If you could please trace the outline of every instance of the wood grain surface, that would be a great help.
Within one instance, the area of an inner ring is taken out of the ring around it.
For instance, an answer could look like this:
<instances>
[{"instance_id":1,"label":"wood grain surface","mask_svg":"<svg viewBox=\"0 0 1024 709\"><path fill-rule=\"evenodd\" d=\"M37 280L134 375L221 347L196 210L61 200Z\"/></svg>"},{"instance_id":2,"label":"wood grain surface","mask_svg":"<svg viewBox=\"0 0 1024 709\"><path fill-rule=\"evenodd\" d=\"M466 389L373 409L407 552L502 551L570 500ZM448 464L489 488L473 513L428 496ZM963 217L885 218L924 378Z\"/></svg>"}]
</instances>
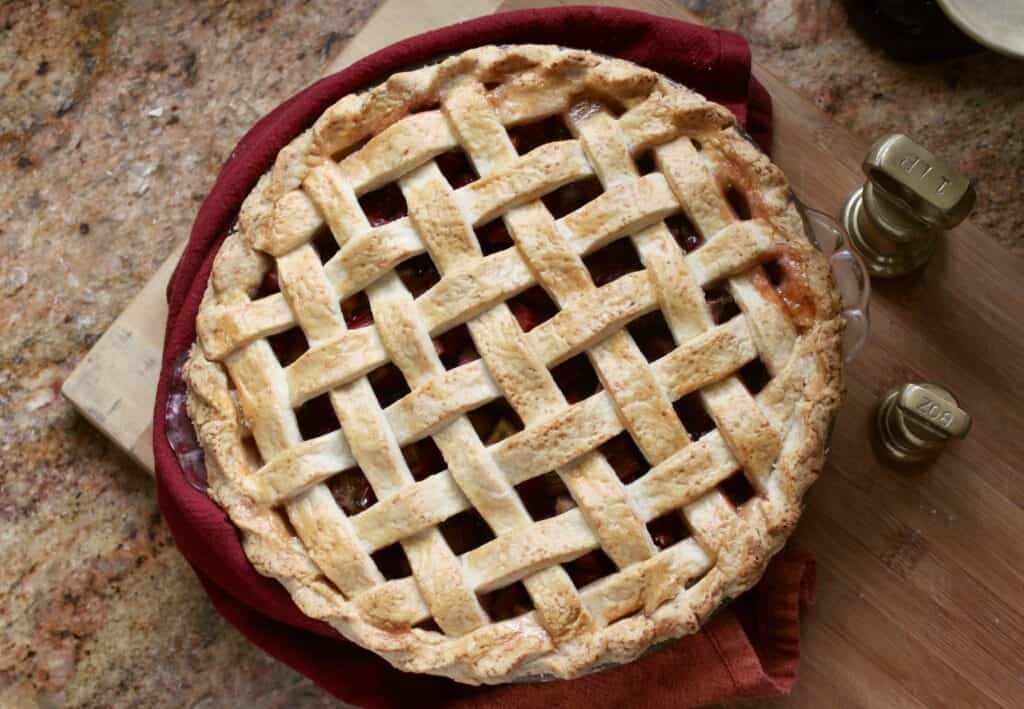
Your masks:
<instances>
[{"instance_id":1,"label":"wood grain surface","mask_svg":"<svg viewBox=\"0 0 1024 709\"><path fill-rule=\"evenodd\" d=\"M792 696L766 703L782 707L865 706L1020 706L1024 701L1024 616L1017 602L1024 593L1024 489L1018 477L1024 457L1024 419L1018 399L1024 392L1024 263L967 221L950 234L926 268L911 277L873 284L870 342L846 374L847 391L824 475L811 490L795 540L814 549L819 558L818 601L805 615L801 677ZM64 385L64 395L146 467L152 468L149 425L166 313L163 291L172 266L165 264ZM772 95L775 107L774 159L784 169L800 198L810 206L835 215L845 195L862 180L858 167L868 144L837 127L810 103L761 67L754 71ZM882 462L872 450L873 410L878 397L889 385L911 380L940 382L952 389L975 420L972 433L929 466L900 471ZM495 0L465 0L414 4L390 0L331 66L333 71L390 42L433 27L496 10ZM619 0L615 5L693 20L669 0ZM554 4L519 1L502 3L500 10Z\"/></svg>"}]
</instances>

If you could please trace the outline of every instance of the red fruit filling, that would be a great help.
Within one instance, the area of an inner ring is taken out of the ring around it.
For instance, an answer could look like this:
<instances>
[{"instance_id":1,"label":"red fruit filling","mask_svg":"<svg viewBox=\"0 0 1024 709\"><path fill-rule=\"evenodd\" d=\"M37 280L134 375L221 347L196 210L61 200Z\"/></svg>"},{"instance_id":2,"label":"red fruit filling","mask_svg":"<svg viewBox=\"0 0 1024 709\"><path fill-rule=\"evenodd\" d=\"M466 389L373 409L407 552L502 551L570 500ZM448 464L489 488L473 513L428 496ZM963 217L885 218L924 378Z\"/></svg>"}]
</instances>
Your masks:
<instances>
[{"instance_id":1,"label":"red fruit filling","mask_svg":"<svg viewBox=\"0 0 1024 709\"><path fill-rule=\"evenodd\" d=\"M688 537L689 533L680 514L676 511L672 511L648 523L647 528L656 546L662 549L666 548Z\"/></svg>"},{"instance_id":2,"label":"red fruit filling","mask_svg":"<svg viewBox=\"0 0 1024 709\"><path fill-rule=\"evenodd\" d=\"M556 383L563 393L567 401L572 404L587 398L602 388L600 381L586 354L580 354L551 369L551 373Z\"/></svg>"},{"instance_id":3,"label":"red fruit filling","mask_svg":"<svg viewBox=\"0 0 1024 709\"><path fill-rule=\"evenodd\" d=\"M502 219L498 218L476 229L475 233L480 245L482 251L485 256L511 247L514 243Z\"/></svg>"},{"instance_id":4,"label":"red fruit filling","mask_svg":"<svg viewBox=\"0 0 1024 709\"><path fill-rule=\"evenodd\" d=\"M400 450L414 479L421 480L443 470L447 467L444 458L432 438L428 437L408 445Z\"/></svg>"},{"instance_id":5,"label":"red fruit filling","mask_svg":"<svg viewBox=\"0 0 1024 709\"><path fill-rule=\"evenodd\" d=\"M623 432L607 441L598 448L624 484L628 484L649 470L650 466L628 432Z\"/></svg>"},{"instance_id":6,"label":"red fruit filling","mask_svg":"<svg viewBox=\"0 0 1024 709\"><path fill-rule=\"evenodd\" d=\"M354 467L337 474L327 480L327 487L338 504L348 516L352 516L366 509L376 503L377 499L367 479L358 467Z\"/></svg>"},{"instance_id":7,"label":"red fruit filling","mask_svg":"<svg viewBox=\"0 0 1024 709\"><path fill-rule=\"evenodd\" d=\"M726 322L740 313L739 308L732 297L729 291L723 286L708 288L704 289L705 299L710 309L713 322L718 325Z\"/></svg>"},{"instance_id":8,"label":"red fruit filling","mask_svg":"<svg viewBox=\"0 0 1024 709\"><path fill-rule=\"evenodd\" d=\"M635 320L628 325L628 330L636 343L648 361L654 361L666 355L675 349L675 342L667 323L660 310L656 310Z\"/></svg>"},{"instance_id":9,"label":"red fruit filling","mask_svg":"<svg viewBox=\"0 0 1024 709\"><path fill-rule=\"evenodd\" d=\"M592 177L565 185L545 195L541 199L555 219L559 219L583 206L597 197L604 191L598 179Z\"/></svg>"},{"instance_id":10,"label":"red fruit filling","mask_svg":"<svg viewBox=\"0 0 1024 709\"><path fill-rule=\"evenodd\" d=\"M326 263L339 251L340 247L329 228L324 225L313 240L312 244L318 255L322 263Z\"/></svg>"},{"instance_id":11,"label":"red fruit filling","mask_svg":"<svg viewBox=\"0 0 1024 709\"><path fill-rule=\"evenodd\" d=\"M754 285L764 297L774 299L781 304L788 313L798 330L802 332L812 326L816 315L816 304L808 282L808 275L805 261L798 253L787 249L780 249L771 260L764 262L761 269L755 272Z\"/></svg>"},{"instance_id":12,"label":"red fruit filling","mask_svg":"<svg viewBox=\"0 0 1024 709\"><path fill-rule=\"evenodd\" d=\"M338 421L328 394L323 394L302 404L295 412L300 432L304 440L310 440L339 429L340 425Z\"/></svg>"},{"instance_id":13,"label":"red fruit filling","mask_svg":"<svg viewBox=\"0 0 1024 709\"><path fill-rule=\"evenodd\" d=\"M428 254L424 253L407 260L398 265L395 270L401 280L415 299L440 281L440 275L436 267Z\"/></svg>"},{"instance_id":14,"label":"red fruit filling","mask_svg":"<svg viewBox=\"0 0 1024 709\"><path fill-rule=\"evenodd\" d=\"M715 428L715 423L704 407L698 392L693 392L676 401L673 406L680 420L692 439L696 440Z\"/></svg>"},{"instance_id":15,"label":"red fruit filling","mask_svg":"<svg viewBox=\"0 0 1024 709\"><path fill-rule=\"evenodd\" d=\"M613 561L599 548L563 565L577 589L582 588L604 577L616 572L617 568Z\"/></svg>"},{"instance_id":16,"label":"red fruit filling","mask_svg":"<svg viewBox=\"0 0 1024 709\"><path fill-rule=\"evenodd\" d=\"M309 349L308 343L300 327L295 327L283 332L266 338L281 366L287 366L293 362Z\"/></svg>"},{"instance_id":17,"label":"red fruit filling","mask_svg":"<svg viewBox=\"0 0 1024 709\"><path fill-rule=\"evenodd\" d=\"M517 152L521 155L526 154L542 144L571 139L571 134L562 120L558 116L553 116L534 123L515 126L508 129L509 137Z\"/></svg>"},{"instance_id":18,"label":"red fruit filling","mask_svg":"<svg viewBox=\"0 0 1024 709\"><path fill-rule=\"evenodd\" d=\"M630 238L621 238L604 247L584 258L584 264L588 269L595 284L600 287L615 280L628 273L643 270L643 265Z\"/></svg>"},{"instance_id":19,"label":"red fruit filling","mask_svg":"<svg viewBox=\"0 0 1024 709\"><path fill-rule=\"evenodd\" d=\"M757 495L757 491L749 481L743 471L739 471L720 483L718 487L734 507L739 507L746 502Z\"/></svg>"},{"instance_id":20,"label":"red fruit filling","mask_svg":"<svg viewBox=\"0 0 1024 709\"><path fill-rule=\"evenodd\" d=\"M259 287L254 295L254 299L260 299L276 293L280 291L280 286L276 264L276 262L267 272L264 276Z\"/></svg>"},{"instance_id":21,"label":"red fruit filling","mask_svg":"<svg viewBox=\"0 0 1024 709\"><path fill-rule=\"evenodd\" d=\"M373 560L384 577L389 580L404 578L411 575L411 570L406 555L398 542L379 550L372 555Z\"/></svg>"},{"instance_id":22,"label":"red fruit filling","mask_svg":"<svg viewBox=\"0 0 1024 709\"><path fill-rule=\"evenodd\" d=\"M379 189L365 194L359 198L359 203L371 226L375 227L399 219L407 214L407 206L403 195L397 184L391 183Z\"/></svg>"},{"instance_id":23,"label":"red fruit filling","mask_svg":"<svg viewBox=\"0 0 1024 709\"><path fill-rule=\"evenodd\" d=\"M738 373L739 377L752 395L756 395L770 382L771 376L762 360L758 358L743 366Z\"/></svg>"},{"instance_id":24,"label":"red fruit filling","mask_svg":"<svg viewBox=\"0 0 1024 709\"><path fill-rule=\"evenodd\" d=\"M558 307L543 288L539 286L534 286L508 300L507 304L524 332L528 332L538 325L544 322L558 313Z\"/></svg>"},{"instance_id":25,"label":"red fruit filling","mask_svg":"<svg viewBox=\"0 0 1024 709\"><path fill-rule=\"evenodd\" d=\"M376 395L380 406L385 408L401 398L411 392L402 372L391 362L370 372L367 376L368 380Z\"/></svg>"},{"instance_id":26,"label":"red fruit filling","mask_svg":"<svg viewBox=\"0 0 1024 709\"><path fill-rule=\"evenodd\" d=\"M364 292L361 291L341 301L341 308L344 319L349 329L361 328L370 325L373 321L373 317L368 298Z\"/></svg>"},{"instance_id":27,"label":"red fruit filling","mask_svg":"<svg viewBox=\"0 0 1024 709\"><path fill-rule=\"evenodd\" d=\"M685 214L680 213L669 217L665 220L665 224L676 241L683 250L688 253L694 251L702 245L704 241Z\"/></svg>"},{"instance_id":28,"label":"red fruit filling","mask_svg":"<svg viewBox=\"0 0 1024 709\"><path fill-rule=\"evenodd\" d=\"M435 162L453 189L457 189L478 179L478 175L465 153L458 151L451 151L435 157Z\"/></svg>"},{"instance_id":29,"label":"red fruit filling","mask_svg":"<svg viewBox=\"0 0 1024 709\"><path fill-rule=\"evenodd\" d=\"M467 326L463 324L444 333L434 339L435 348L438 355L446 369L451 369L478 359L479 355L472 340Z\"/></svg>"},{"instance_id":30,"label":"red fruit filling","mask_svg":"<svg viewBox=\"0 0 1024 709\"><path fill-rule=\"evenodd\" d=\"M493 621L498 622L516 617L529 612L533 607L532 601L522 582L518 582L485 595L479 595L480 603Z\"/></svg>"}]
</instances>

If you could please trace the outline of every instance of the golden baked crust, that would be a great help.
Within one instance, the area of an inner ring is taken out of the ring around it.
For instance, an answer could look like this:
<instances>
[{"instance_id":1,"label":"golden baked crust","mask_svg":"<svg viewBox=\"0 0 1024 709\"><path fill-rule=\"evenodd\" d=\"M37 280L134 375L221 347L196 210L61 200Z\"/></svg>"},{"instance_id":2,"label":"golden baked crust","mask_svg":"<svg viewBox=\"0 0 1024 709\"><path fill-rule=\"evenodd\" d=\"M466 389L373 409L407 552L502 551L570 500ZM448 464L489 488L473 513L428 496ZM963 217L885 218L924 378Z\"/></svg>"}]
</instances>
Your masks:
<instances>
[{"instance_id":1,"label":"golden baked crust","mask_svg":"<svg viewBox=\"0 0 1024 709\"><path fill-rule=\"evenodd\" d=\"M255 568L285 585L299 608L406 671L436 673L474 684L528 677L573 677L599 666L629 661L655 643L694 632L719 605L754 585L797 521L803 493L822 468L828 429L839 400L841 317L829 267L808 241L782 172L741 135L728 111L650 71L621 60L548 45L477 48L339 100L287 147L245 201L237 227L218 253L197 321L198 340L186 367L189 412L206 455L211 495L231 517ZM513 486L555 469L577 506L534 523ZM631 240L645 269L596 287L581 258L621 238ZM487 447L463 414L498 397L505 397L524 422L524 430ZM585 351L604 388L580 402L567 404L548 368ZM478 510L497 538L457 557L437 528L444 520L470 507ZM380 501L350 518L323 484L333 475L358 464ZM676 345L671 352L649 363L625 327L629 322L660 308ZM560 114L574 135L517 156L505 129ZM539 282L559 306L559 314L524 334L505 302ZM653 467L625 485L597 448L626 430ZM410 216L371 228L356 196L397 181ZM327 391L342 429L303 442L293 408ZM556 221L539 197L590 175L599 178L604 193ZM430 339L465 322L482 359L445 371ZM478 595L522 580L535 609L492 623ZM450 467L415 482L398 448L431 435ZM443 277L415 300L393 271L397 264L426 250ZM383 410L364 375L391 361L402 371L411 392ZM601 548L618 569L579 590L560 564ZM481 178L453 191L433 159L456 147L466 152ZM695 391L716 428L692 442L672 403ZM472 228L501 216L517 246L483 257ZM266 338L298 325L310 349L287 367L278 362ZM413 575L386 581L370 554L400 541ZM693 535L661 550L645 525L666 515L679 515ZM716 325L701 288L724 283L742 312ZM348 330L338 303L361 290L369 296L374 324ZM680 247L663 220L682 211L706 242L688 254ZM736 508L717 487L740 470L758 494ZM735 374L759 357L770 374L769 384L753 396ZM342 248L324 265L310 241L326 224ZM271 264L277 267L282 292L253 300ZM772 260L783 264L786 282L777 289L760 264ZM650 150L656 169L640 176L636 160ZM726 196L739 192L747 204L738 208ZM415 627L432 619L441 631Z\"/></svg>"}]
</instances>

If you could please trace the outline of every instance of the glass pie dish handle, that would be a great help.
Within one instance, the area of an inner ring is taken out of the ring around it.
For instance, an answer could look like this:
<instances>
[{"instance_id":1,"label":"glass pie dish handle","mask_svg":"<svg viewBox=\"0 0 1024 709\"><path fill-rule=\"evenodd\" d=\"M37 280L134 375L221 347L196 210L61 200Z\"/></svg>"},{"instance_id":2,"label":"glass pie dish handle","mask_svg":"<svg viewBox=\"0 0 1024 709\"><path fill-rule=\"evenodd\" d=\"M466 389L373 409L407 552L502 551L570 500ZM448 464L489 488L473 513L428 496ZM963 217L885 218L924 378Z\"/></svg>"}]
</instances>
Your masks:
<instances>
[{"instance_id":1,"label":"glass pie dish handle","mask_svg":"<svg viewBox=\"0 0 1024 709\"><path fill-rule=\"evenodd\" d=\"M808 238L829 260L841 299L842 314L847 323L842 342L843 360L847 365L854 360L862 349L868 335L869 327L868 306L871 286L868 271L860 256L850 248L847 236L838 221L826 214L800 204L800 209L804 220Z\"/></svg>"}]
</instances>

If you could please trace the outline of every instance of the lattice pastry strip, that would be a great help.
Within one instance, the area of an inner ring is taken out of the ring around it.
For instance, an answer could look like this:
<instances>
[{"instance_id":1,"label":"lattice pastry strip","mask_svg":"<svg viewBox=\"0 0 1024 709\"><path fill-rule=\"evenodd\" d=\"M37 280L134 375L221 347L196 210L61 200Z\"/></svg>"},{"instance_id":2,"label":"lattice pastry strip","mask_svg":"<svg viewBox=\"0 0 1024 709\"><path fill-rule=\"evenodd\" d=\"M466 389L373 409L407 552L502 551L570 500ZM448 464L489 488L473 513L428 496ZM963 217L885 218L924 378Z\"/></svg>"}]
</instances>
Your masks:
<instances>
[{"instance_id":1,"label":"lattice pastry strip","mask_svg":"<svg viewBox=\"0 0 1024 709\"><path fill-rule=\"evenodd\" d=\"M216 262L196 326L201 344L189 361L190 408L211 466L211 495L229 511L257 568L282 580L300 607L406 669L442 673L473 683L541 674L572 676L601 663L626 661L660 639L694 631L720 602L750 586L797 519L801 494L822 462L826 422L836 404L838 319L827 267L808 244L780 173L737 133L724 110L633 65L572 50L515 46L480 48L384 82L370 92L341 99L283 152L242 208L238 234L228 238ZM517 487L555 469L577 505L535 522ZM484 445L466 414L500 397L509 401L525 428L496 444ZM583 261L622 239L633 246L643 269L595 287ZM569 404L549 369L582 354L591 361L604 389ZM377 500L364 510L347 516L325 484L332 476L358 464ZM447 519L474 509L498 536L456 555L439 530ZM536 609L501 622L491 621L477 597L522 581ZM303 442L294 409L326 393L342 429ZM445 370L430 340L464 323L482 359ZM521 328L506 302L538 285L552 296L558 313L534 328ZM623 484L602 449L625 435L635 440L651 469ZM431 437L449 467L414 481L399 447ZM544 203L556 190L588 177L600 181L601 193L556 220ZM361 203L368 193L398 187L409 213L372 228ZM395 274L401 263L427 253L441 280L415 299ZM365 376L387 363L397 365L411 390L383 409ZM615 561L607 576L575 585L561 565L600 549ZM673 346L648 360L632 328L660 311ZM672 408L684 398L701 400L715 427L694 441ZM266 339L298 326L309 345L306 353L282 367ZM386 581L370 555L400 542L413 575ZM472 231L499 218L515 246L485 255ZM554 116L571 130L516 153L512 140L530 140L531 123ZM721 284L738 304L739 315L716 325L704 289ZM364 290L374 322L348 330L338 304ZM694 537L655 545L649 524L679 514ZM466 154L477 174L453 187L439 166L453 148ZM751 479L756 497L736 507L719 490L738 474ZM312 244L327 228L340 247L324 264ZM757 263L774 257L785 261L785 279L777 285ZM268 260L274 259L281 293L260 294ZM748 391L744 371L763 361L768 383ZM444 635L412 626L434 618ZM250 433L263 464L245 446Z\"/></svg>"}]
</instances>

